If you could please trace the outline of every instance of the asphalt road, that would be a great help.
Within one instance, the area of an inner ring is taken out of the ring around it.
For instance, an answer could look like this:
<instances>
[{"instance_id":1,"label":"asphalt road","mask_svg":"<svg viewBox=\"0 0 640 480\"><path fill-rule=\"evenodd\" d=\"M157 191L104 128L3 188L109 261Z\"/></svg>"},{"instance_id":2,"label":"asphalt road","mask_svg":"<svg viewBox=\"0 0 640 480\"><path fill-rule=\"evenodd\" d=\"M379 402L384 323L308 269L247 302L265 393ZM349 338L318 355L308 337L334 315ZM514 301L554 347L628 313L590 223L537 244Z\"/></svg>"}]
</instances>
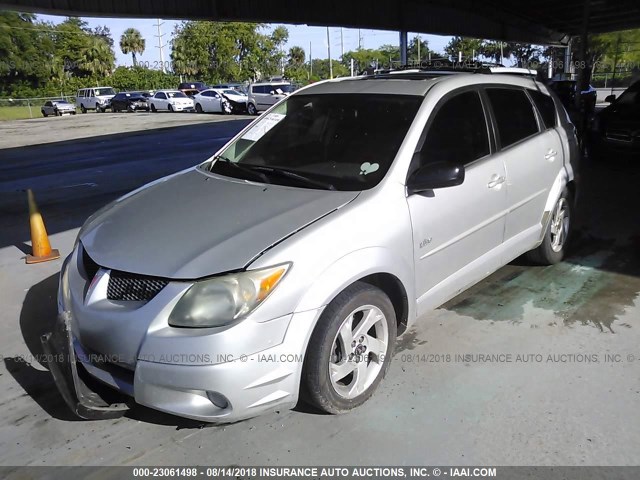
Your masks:
<instances>
[{"instance_id":1,"label":"asphalt road","mask_svg":"<svg viewBox=\"0 0 640 480\"><path fill-rule=\"evenodd\" d=\"M28 238L25 188L34 188L54 245L64 256L70 252L78 227L90 213L108 201L140 185L203 160L242 126L242 122L224 122L12 149L0 150L0 405L0 465L191 465L369 465L373 464L474 465L640 465L640 347L640 227L639 164L611 159L584 167L580 211L572 253L566 261L553 267L534 267L518 260L422 319L401 338L389 374L372 400L363 407L342 417L320 415L303 406L226 426L206 426L137 406L121 420L80 422L68 411L45 368L32 359L39 350L39 337L55 314L59 261L33 266L23 264Z\"/></svg>"}]
</instances>

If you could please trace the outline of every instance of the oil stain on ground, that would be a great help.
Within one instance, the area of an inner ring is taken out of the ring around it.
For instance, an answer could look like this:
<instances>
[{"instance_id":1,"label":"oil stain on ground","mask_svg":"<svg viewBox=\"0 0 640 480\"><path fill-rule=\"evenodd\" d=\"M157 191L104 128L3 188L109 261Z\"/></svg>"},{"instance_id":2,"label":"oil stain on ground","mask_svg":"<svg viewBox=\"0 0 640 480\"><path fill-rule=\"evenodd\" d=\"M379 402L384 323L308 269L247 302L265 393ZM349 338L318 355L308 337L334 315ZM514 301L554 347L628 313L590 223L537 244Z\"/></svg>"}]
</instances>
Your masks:
<instances>
[{"instance_id":1,"label":"oil stain on ground","mask_svg":"<svg viewBox=\"0 0 640 480\"><path fill-rule=\"evenodd\" d=\"M526 304L531 303L534 307L552 311L568 325L575 324L594 325L603 330L614 332L613 323L634 301L640 291L640 237L634 237L626 241L600 239L585 235L576 235L571 255L562 263L546 267L527 265L518 260L495 273L487 279L446 303L442 308L479 320L500 321L518 323L523 321Z\"/></svg>"}]
</instances>

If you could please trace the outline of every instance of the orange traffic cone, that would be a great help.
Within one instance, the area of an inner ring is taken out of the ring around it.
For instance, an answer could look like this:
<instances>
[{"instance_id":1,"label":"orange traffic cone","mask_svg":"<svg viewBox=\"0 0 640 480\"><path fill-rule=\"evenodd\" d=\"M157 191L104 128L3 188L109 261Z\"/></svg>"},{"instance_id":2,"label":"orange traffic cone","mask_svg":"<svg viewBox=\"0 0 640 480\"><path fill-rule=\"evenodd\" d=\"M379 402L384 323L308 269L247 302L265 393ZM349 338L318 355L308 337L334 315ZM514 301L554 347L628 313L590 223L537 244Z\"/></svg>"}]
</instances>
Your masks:
<instances>
[{"instance_id":1,"label":"orange traffic cone","mask_svg":"<svg viewBox=\"0 0 640 480\"><path fill-rule=\"evenodd\" d=\"M32 242L32 255L26 255L26 264L39 263L60 258L60 252L56 249L52 249L49 241L42 217L35 202L33 193L30 188L27 192L28 198L30 221L31 238Z\"/></svg>"}]
</instances>

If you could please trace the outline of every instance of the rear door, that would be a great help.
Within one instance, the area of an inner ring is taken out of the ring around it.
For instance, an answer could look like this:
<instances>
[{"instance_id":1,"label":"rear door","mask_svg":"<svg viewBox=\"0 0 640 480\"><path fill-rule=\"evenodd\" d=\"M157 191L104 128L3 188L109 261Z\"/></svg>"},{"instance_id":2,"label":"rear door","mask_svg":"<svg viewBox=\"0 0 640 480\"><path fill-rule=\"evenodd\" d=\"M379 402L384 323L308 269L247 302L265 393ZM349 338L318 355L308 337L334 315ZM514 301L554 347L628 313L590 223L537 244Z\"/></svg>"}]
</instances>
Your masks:
<instances>
[{"instance_id":1,"label":"rear door","mask_svg":"<svg viewBox=\"0 0 640 480\"><path fill-rule=\"evenodd\" d=\"M430 161L450 161L465 164L465 180L460 186L437 189L409 196L407 200L413 225L416 286L420 313L441 303L458 291L475 282L499 266L499 255L490 253L501 245L503 238L507 200L504 186L505 172L504 166L500 159L491 154L491 144L486 109L476 88L466 88L447 95L439 102L426 125L424 139L418 161L423 164ZM414 163L409 173L420 167Z\"/></svg>"},{"instance_id":2,"label":"rear door","mask_svg":"<svg viewBox=\"0 0 640 480\"><path fill-rule=\"evenodd\" d=\"M509 210L506 221L505 242L520 235L524 242L538 238L543 226L543 215L548 196L556 178L563 167L563 153L561 141L554 125L548 128L532 102L525 89L517 87L491 87L485 89L491 108L499 149L498 157L504 162L506 169L506 186Z\"/></svg>"}]
</instances>

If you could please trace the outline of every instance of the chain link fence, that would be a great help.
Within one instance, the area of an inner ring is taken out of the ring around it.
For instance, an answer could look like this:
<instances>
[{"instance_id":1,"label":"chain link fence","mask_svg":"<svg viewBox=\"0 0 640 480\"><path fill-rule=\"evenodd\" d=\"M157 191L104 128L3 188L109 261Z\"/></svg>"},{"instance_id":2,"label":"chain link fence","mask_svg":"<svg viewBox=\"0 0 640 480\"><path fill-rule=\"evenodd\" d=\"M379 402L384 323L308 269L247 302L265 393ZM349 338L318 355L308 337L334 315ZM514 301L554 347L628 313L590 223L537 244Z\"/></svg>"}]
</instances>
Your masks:
<instances>
[{"instance_id":1,"label":"chain link fence","mask_svg":"<svg viewBox=\"0 0 640 480\"><path fill-rule=\"evenodd\" d=\"M47 101L56 100L65 100L71 104L75 104L75 95L66 95L62 94L60 96L52 97L17 98L8 98L0 99L0 120L11 120L35 118L42 116L41 108Z\"/></svg>"}]
</instances>

